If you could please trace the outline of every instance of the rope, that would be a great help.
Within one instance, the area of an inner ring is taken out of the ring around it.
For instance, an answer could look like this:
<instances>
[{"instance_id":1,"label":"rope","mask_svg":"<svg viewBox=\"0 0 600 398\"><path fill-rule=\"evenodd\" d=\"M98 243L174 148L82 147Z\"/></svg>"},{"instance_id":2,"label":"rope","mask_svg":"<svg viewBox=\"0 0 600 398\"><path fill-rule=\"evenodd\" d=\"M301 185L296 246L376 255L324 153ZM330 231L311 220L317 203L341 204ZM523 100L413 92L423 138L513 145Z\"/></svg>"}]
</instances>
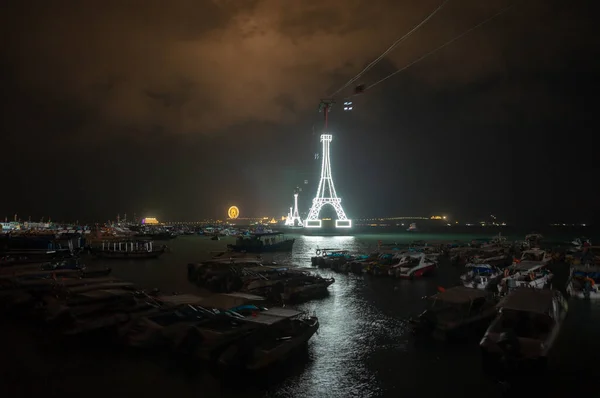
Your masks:
<instances>
[{"instance_id":1,"label":"rope","mask_svg":"<svg viewBox=\"0 0 600 398\"><path fill-rule=\"evenodd\" d=\"M386 50L377 58L369 64L360 72L351 79L343 86L328 96L329 98L333 97L340 92L359 79L362 75L368 71L374 66L389 53L399 44L409 37L418 29L423 25L430 19L447 4L449 0L444 0L444 2L439 6L422 21L412 29L404 35L398 39Z\"/></svg>"},{"instance_id":2,"label":"rope","mask_svg":"<svg viewBox=\"0 0 600 398\"><path fill-rule=\"evenodd\" d=\"M510 5L497 13L474 26L454 38L431 51L413 61L402 68L396 71L376 82L372 84L365 88L365 90L369 89L381 83L399 73L405 70L424 59L447 46L458 40L474 30L482 26L488 22L496 18L504 13L514 6Z\"/></svg>"}]
</instances>

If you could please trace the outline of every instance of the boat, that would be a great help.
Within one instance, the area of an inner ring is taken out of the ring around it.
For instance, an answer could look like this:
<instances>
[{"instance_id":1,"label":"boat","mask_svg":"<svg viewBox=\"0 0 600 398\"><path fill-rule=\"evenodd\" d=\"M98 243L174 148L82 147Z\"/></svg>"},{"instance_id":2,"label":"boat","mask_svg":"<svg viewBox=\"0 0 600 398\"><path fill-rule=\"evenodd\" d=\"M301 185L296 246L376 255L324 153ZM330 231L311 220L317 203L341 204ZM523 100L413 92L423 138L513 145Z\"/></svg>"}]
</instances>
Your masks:
<instances>
[{"instance_id":1,"label":"boat","mask_svg":"<svg viewBox=\"0 0 600 398\"><path fill-rule=\"evenodd\" d=\"M480 343L484 370L493 374L497 374L499 370L518 371L521 375L527 369L541 370L545 368L548 355L556 340L568 311L567 301L559 291L548 289L541 290L521 288L513 291L497 304L498 314L496 318L490 325Z\"/></svg>"},{"instance_id":2,"label":"boat","mask_svg":"<svg viewBox=\"0 0 600 398\"><path fill-rule=\"evenodd\" d=\"M235 244L228 244L227 246L229 250L237 252L248 252L252 253L273 252L284 252L291 251L294 243L296 239L286 239L284 233L274 232L266 232L264 233L255 233L248 236L238 236Z\"/></svg>"},{"instance_id":3,"label":"boat","mask_svg":"<svg viewBox=\"0 0 600 398\"><path fill-rule=\"evenodd\" d=\"M423 253L417 253L415 254L411 254L403 257L398 264L391 266L389 272L398 278L407 279L411 279L425 276L431 274L438 265L433 256L430 256Z\"/></svg>"},{"instance_id":4,"label":"boat","mask_svg":"<svg viewBox=\"0 0 600 398\"><path fill-rule=\"evenodd\" d=\"M589 238L583 237L579 238L575 238L572 242L571 240L571 245L572 245L581 249L584 245L591 246L591 242Z\"/></svg>"},{"instance_id":5,"label":"boat","mask_svg":"<svg viewBox=\"0 0 600 398\"><path fill-rule=\"evenodd\" d=\"M303 347L317 331L319 327L319 322L317 316L308 316L300 311L284 308L272 308L243 318L242 322L256 326L256 332L230 345L219 357L219 365L226 369L236 368L251 371L264 370L285 359L297 349Z\"/></svg>"},{"instance_id":6,"label":"boat","mask_svg":"<svg viewBox=\"0 0 600 398\"><path fill-rule=\"evenodd\" d=\"M418 230L416 223L411 223L409 226L409 228L407 228L407 232L417 232Z\"/></svg>"},{"instance_id":7,"label":"boat","mask_svg":"<svg viewBox=\"0 0 600 398\"><path fill-rule=\"evenodd\" d=\"M273 303L290 302L299 302L323 296L328 294L328 287L335 282L335 278L324 278L302 269L276 266L264 266L257 262L248 261L244 262L210 261L208 262L188 265L188 279L193 282L215 293L232 292L241 292L264 297Z\"/></svg>"},{"instance_id":8,"label":"boat","mask_svg":"<svg viewBox=\"0 0 600 398\"><path fill-rule=\"evenodd\" d=\"M184 304L172 309L164 311L137 319L125 327L122 332L125 343L131 347L142 348L168 347L183 352L185 347L187 353L204 360L209 360L215 350L238 338L243 334L251 331L252 327L245 327L236 319L229 314L216 312L198 305Z\"/></svg>"},{"instance_id":9,"label":"boat","mask_svg":"<svg viewBox=\"0 0 600 398\"><path fill-rule=\"evenodd\" d=\"M435 295L428 297L429 304L427 309L411 322L415 334L421 335L425 334L443 340L466 337L479 329L481 334L496 314L496 302L490 292L459 286L443 289Z\"/></svg>"},{"instance_id":10,"label":"boat","mask_svg":"<svg viewBox=\"0 0 600 398\"><path fill-rule=\"evenodd\" d=\"M502 275L502 271L496 267L488 264L476 264L472 263L465 266L470 270L460 277L464 286L466 287L485 290L491 282L495 281Z\"/></svg>"},{"instance_id":11,"label":"boat","mask_svg":"<svg viewBox=\"0 0 600 398\"><path fill-rule=\"evenodd\" d=\"M527 262L531 263L536 262L546 264L550 263L553 259L552 255L546 251L538 248L535 248L523 251L520 259L513 261L513 265L519 263L523 263Z\"/></svg>"},{"instance_id":12,"label":"boat","mask_svg":"<svg viewBox=\"0 0 600 398\"><path fill-rule=\"evenodd\" d=\"M157 258L167 251L167 247L164 245L159 248L155 248L152 241L126 241L118 242L114 242L102 242L102 246L97 248L89 247L89 251L98 258L111 259L126 259L130 260L139 259L152 259Z\"/></svg>"},{"instance_id":13,"label":"boat","mask_svg":"<svg viewBox=\"0 0 600 398\"><path fill-rule=\"evenodd\" d=\"M525 241L526 245L530 248L534 248L539 247L540 244L543 239L542 235L538 233L531 233L525 236Z\"/></svg>"},{"instance_id":14,"label":"boat","mask_svg":"<svg viewBox=\"0 0 600 398\"><path fill-rule=\"evenodd\" d=\"M575 266L571 268L571 274L567 286L567 292L570 296L583 299L595 300L600 299L600 290L598 286L600 282L600 266L583 266Z\"/></svg>"},{"instance_id":15,"label":"boat","mask_svg":"<svg viewBox=\"0 0 600 398\"><path fill-rule=\"evenodd\" d=\"M553 275L547 268L545 264L532 262L522 262L504 269L502 278L497 286L500 293L523 287L538 289L542 289L551 286L551 282Z\"/></svg>"}]
</instances>

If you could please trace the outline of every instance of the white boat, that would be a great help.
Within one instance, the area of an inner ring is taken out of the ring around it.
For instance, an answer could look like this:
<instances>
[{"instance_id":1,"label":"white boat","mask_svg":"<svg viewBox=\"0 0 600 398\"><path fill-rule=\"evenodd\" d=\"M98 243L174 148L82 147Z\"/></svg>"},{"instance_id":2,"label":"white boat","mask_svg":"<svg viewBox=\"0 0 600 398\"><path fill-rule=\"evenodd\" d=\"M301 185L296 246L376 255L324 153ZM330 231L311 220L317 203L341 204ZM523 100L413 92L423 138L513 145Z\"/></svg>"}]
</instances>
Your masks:
<instances>
[{"instance_id":1,"label":"white boat","mask_svg":"<svg viewBox=\"0 0 600 398\"><path fill-rule=\"evenodd\" d=\"M591 247L591 243L590 239L586 238L576 238L570 243L574 246L576 246L580 248L583 247L584 244L590 245Z\"/></svg>"},{"instance_id":2,"label":"white boat","mask_svg":"<svg viewBox=\"0 0 600 398\"><path fill-rule=\"evenodd\" d=\"M524 287L538 289L542 289L550 285L553 275L546 269L546 265L542 263L530 262L522 262L503 269L504 273L503 277L498 284L498 291L501 293Z\"/></svg>"},{"instance_id":3,"label":"white boat","mask_svg":"<svg viewBox=\"0 0 600 398\"><path fill-rule=\"evenodd\" d=\"M484 290L488 287L489 283L498 279L503 273L496 267L486 264L476 264L472 263L465 266L470 270L460 277L464 286L466 287Z\"/></svg>"},{"instance_id":4,"label":"white boat","mask_svg":"<svg viewBox=\"0 0 600 398\"><path fill-rule=\"evenodd\" d=\"M418 229L416 223L411 223L408 229L407 228L407 232L414 232L418 231Z\"/></svg>"},{"instance_id":5,"label":"white boat","mask_svg":"<svg viewBox=\"0 0 600 398\"><path fill-rule=\"evenodd\" d=\"M595 300L600 299L600 289L597 284L600 283L600 266L583 266L579 265L571 268L571 274L567 286L567 292L570 296L583 299Z\"/></svg>"},{"instance_id":6,"label":"white boat","mask_svg":"<svg viewBox=\"0 0 600 398\"><path fill-rule=\"evenodd\" d=\"M480 343L483 359L483 366L486 371L497 373L497 366L503 367L510 366L527 368L528 364L536 368L545 366L549 352L556 340L568 310L567 302L560 292L555 290L517 289L504 298L497 306L498 310L498 316L490 325Z\"/></svg>"},{"instance_id":7,"label":"white boat","mask_svg":"<svg viewBox=\"0 0 600 398\"><path fill-rule=\"evenodd\" d=\"M416 277L421 277L429 274L434 271L437 266L437 256L433 255L427 255L423 253L417 253L405 256L400 259L399 263L390 267L389 274L398 278L408 279L412 279Z\"/></svg>"}]
</instances>

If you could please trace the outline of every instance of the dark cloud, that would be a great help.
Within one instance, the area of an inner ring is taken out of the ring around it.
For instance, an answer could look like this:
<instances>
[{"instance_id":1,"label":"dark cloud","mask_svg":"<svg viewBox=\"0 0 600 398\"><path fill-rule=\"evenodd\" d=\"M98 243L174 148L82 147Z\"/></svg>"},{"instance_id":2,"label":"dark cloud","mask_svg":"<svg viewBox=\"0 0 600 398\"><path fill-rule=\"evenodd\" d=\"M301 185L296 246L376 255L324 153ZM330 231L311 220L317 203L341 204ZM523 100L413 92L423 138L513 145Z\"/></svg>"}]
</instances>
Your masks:
<instances>
[{"instance_id":1,"label":"dark cloud","mask_svg":"<svg viewBox=\"0 0 600 398\"><path fill-rule=\"evenodd\" d=\"M84 205L75 201L64 207L56 197L42 205L31 199L5 197L7 208L60 212L67 218L74 214L91 213L92 218L125 207L143 209L173 218L198 217L218 213L231 202L245 201L243 213L287 212L290 189L306 178L315 183L314 159L322 115L315 113L319 98L346 81L440 4L440 0L415 1L381 0L253 0L216 0L44 1L12 1L0 15L2 88L4 144L47 166L24 168L6 181L37 194L64 189L89 197ZM517 158L541 144L551 157L570 144L553 145L547 137L550 129L560 130L576 119L584 134L591 134L588 99L599 57L583 2L529 0L516 3L511 11L356 99L356 115L338 113L332 118L340 190L353 199L348 205L353 214L424 213L436 208L487 213L489 207L517 208L518 200L513 192L526 189L514 180L525 166L516 166ZM507 6L509 1L451 0L443 10L358 82L371 84ZM462 210L469 197L461 194L474 184L491 190L485 171L500 175L500 164L506 164L507 173L496 181L510 188L486 204L484 198ZM546 182L565 175L538 154L535 161L546 165ZM20 161L22 154L1 158L3 168ZM380 197L397 197L396 188L408 193L401 203ZM547 208L569 207L557 199L546 200ZM450 193L441 198L434 187L443 185ZM402 188L380 182L394 177ZM450 174L440 185L424 184ZM430 151L435 161L423 162L425 151ZM106 190L120 193L107 199ZM377 198L364 192L382 192ZM469 167L476 162L486 167ZM492 154L502 161L490 161ZM77 170L64 173L75 164Z\"/></svg>"}]
</instances>

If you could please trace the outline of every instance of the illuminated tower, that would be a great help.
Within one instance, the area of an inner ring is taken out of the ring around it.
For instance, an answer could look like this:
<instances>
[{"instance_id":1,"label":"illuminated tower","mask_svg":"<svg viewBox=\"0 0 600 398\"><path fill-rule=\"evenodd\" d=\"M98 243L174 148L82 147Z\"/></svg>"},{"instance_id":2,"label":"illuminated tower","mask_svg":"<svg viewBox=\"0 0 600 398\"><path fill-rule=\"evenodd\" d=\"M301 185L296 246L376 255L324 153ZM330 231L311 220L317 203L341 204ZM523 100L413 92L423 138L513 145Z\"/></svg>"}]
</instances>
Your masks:
<instances>
[{"instance_id":1,"label":"illuminated tower","mask_svg":"<svg viewBox=\"0 0 600 398\"><path fill-rule=\"evenodd\" d=\"M298 196L300 189L296 188L294 192L294 204L293 211L290 207L290 212L286 221L285 225L288 226L303 226L303 224L299 215L298 208Z\"/></svg>"},{"instance_id":2,"label":"illuminated tower","mask_svg":"<svg viewBox=\"0 0 600 398\"><path fill-rule=\"evenodd\" d=\"M329 204L335 209L337 215L336 228L351 228L351 220L348 219L341 205L341 198L338 197L334 187L331 170L330 151L330 145L332 138L332 134L322 134L320 140L322 143L322 159L321 176L316 195L314 199L305 222L305 227L310 228L321 228L321 219L319 219L319 213L324 205ZM329 105L325 105L325 113L328 112Z\"/></svg>"}]
</instances>

